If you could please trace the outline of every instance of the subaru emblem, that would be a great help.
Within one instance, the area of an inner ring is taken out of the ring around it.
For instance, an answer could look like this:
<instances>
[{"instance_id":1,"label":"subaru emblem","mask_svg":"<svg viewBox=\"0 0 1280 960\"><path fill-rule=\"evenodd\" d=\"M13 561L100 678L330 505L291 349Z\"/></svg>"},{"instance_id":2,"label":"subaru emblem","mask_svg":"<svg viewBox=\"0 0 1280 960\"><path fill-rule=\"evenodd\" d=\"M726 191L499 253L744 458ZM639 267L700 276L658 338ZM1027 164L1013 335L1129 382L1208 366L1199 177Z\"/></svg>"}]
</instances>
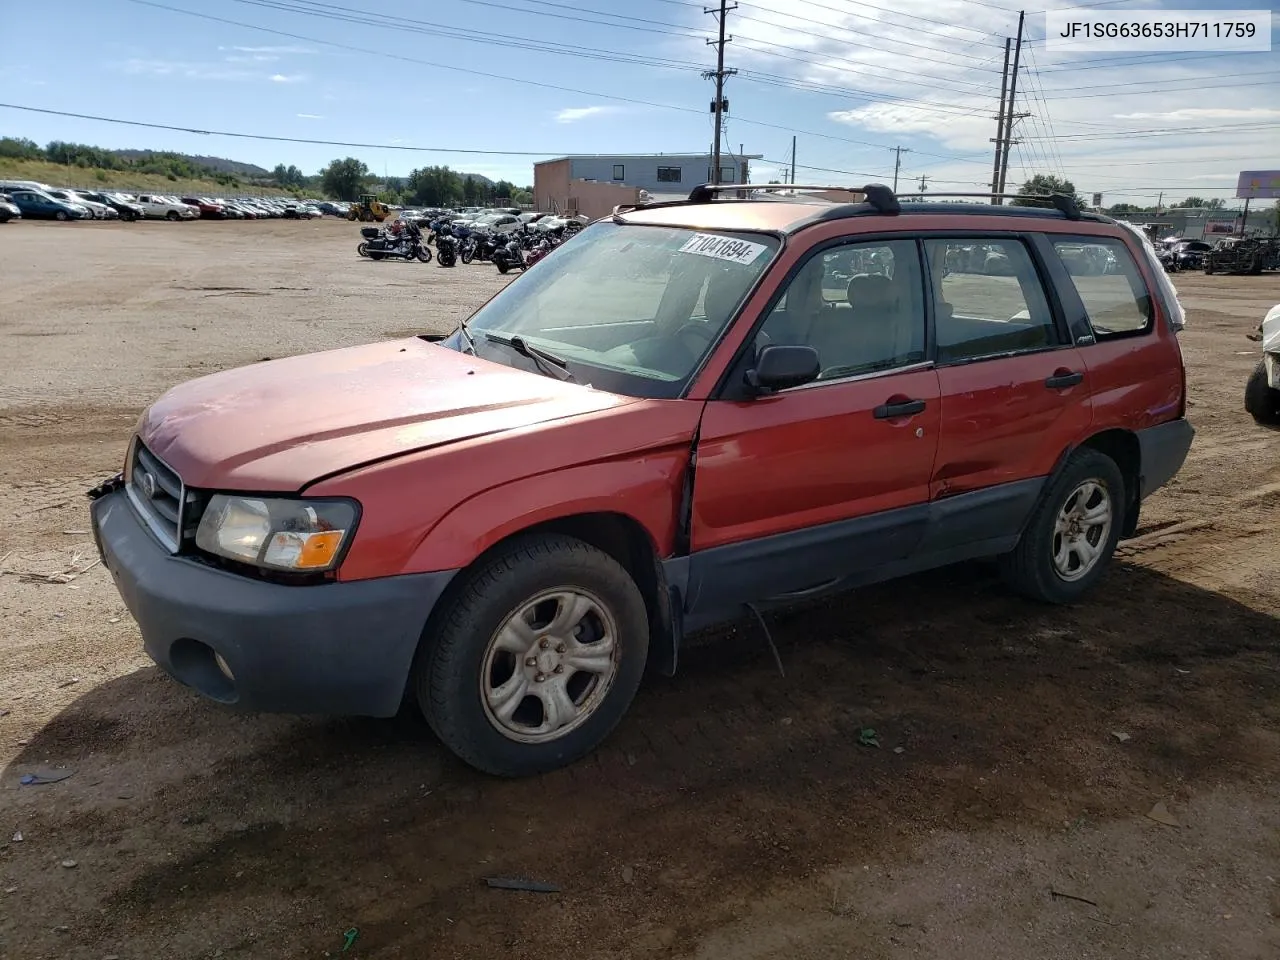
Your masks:
<instances>
[{"instance_id":1,"label":"subaru emblem","mask_svg":"<svg viewBox=\"0 0 1280 960\"><path fill-rule=\"evenodd\" d=\"M148 499L155 499L157 495L157 485L156 480L153 474L149 472L143 472L141 479L141 485L142 491Z\"/></svg>"}]
</instances>

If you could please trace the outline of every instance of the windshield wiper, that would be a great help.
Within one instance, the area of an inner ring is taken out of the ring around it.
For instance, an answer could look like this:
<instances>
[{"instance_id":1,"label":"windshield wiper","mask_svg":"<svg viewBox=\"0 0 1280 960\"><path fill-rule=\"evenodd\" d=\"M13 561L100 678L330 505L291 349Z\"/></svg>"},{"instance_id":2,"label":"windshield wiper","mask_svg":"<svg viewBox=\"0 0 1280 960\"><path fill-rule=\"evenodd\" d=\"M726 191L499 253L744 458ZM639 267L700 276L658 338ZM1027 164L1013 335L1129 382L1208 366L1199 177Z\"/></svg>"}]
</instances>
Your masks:
<instances>
[{"instance_id":1,"label":"windshield wiper","mask_svg":"<svg viewBox=\"0 0 1280 960\"><path fill-rule=\"evenodd\" d=\"M567 361L559 356L532 346L518 335L509 337L486 331L485 336L488 341L510 346L515 352L532 360L541 371L550 376L568 382L576 382L576 378L567 368Z\"/></svg>"},{"instance_id":2,"label":"windshield wiper","mask_svg":"<svg viewBox=\"0 0 1280 960\"><path fill-rule=\"evenodd\" d=\"M467 320L464 319L459 326L459 331L465 339L472 355L476 356L476 344L474 338L467 327Z\"/></svg>"}]
</instances>

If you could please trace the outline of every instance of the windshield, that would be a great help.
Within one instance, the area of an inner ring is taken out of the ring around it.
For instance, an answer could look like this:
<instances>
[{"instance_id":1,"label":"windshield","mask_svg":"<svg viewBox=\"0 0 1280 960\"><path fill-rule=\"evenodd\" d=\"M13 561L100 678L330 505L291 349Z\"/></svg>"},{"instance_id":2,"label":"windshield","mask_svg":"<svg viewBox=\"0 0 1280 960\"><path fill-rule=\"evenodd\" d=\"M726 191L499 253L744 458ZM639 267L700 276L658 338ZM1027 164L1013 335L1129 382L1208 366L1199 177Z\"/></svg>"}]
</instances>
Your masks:
<instances>
[{"instance_id":1,"label":"windshield","mask_svg":"<svg viewBox=\"0 0 1280 960\"><path fill-rule=\"evenodd\" d=\"M484 305L466 324L482 356L512 365L528 365L512 348L486 340L484 333L521 337L526 343L564 359L577 381L627 395L658 398L679 396L706 353L712 348L780 246L777 238L761 234L704 233L687 228L599 223L583 230ZM466 341L455 334L447 343L461 350Z\"/></svg>"}]
</instances>

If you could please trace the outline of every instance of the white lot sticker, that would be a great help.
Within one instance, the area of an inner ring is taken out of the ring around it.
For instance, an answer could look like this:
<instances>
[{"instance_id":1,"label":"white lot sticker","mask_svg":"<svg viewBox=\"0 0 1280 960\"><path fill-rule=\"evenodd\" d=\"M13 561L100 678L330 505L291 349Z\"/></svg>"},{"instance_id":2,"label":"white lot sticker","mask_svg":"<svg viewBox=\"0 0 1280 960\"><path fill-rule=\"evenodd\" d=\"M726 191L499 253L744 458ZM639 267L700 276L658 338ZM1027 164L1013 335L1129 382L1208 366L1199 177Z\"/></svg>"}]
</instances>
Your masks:
<instances>
[{"instance_id":1,"label":"white lot sticker","mask_svg":"<svg viewBox=\"0 0 1280 960\"><path fill-rule=\"evenodd\" d=\"M768 249L767 245L722 236L699 233L690 238L678 251L681 252L710 257L740 264L748 264L758 257L760 253Z\"/></svg>"}]
</instances>

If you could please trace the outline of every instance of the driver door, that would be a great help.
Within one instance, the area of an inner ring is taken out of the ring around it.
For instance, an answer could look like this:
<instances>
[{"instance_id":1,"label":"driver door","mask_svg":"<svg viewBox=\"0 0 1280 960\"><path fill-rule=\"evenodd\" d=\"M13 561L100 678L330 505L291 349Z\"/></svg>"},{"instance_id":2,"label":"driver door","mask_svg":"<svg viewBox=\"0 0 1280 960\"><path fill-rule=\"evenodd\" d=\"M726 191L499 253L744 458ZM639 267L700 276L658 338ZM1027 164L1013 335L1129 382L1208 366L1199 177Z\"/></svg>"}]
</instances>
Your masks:
<instances>
[{"instance_id":1,"label":"driver door","mask_svg":"<svg viewBox=\"0 0 1280 960\"><path fill-rule=\"evenodd\" d=\"M818 251L801 263L755 333L757 348L768 343L808 344L818 351L823 373L816 382L749 400L708 400L701 422L693 488L689 601L690 624L718 618L749 602L800 597L864 570L907 558L921 539L928 521L929 484L940 427L939 382L931 363L925 362L924 288L917 247L913 239L846 244Z\"/></svg>"}]
</instances>

